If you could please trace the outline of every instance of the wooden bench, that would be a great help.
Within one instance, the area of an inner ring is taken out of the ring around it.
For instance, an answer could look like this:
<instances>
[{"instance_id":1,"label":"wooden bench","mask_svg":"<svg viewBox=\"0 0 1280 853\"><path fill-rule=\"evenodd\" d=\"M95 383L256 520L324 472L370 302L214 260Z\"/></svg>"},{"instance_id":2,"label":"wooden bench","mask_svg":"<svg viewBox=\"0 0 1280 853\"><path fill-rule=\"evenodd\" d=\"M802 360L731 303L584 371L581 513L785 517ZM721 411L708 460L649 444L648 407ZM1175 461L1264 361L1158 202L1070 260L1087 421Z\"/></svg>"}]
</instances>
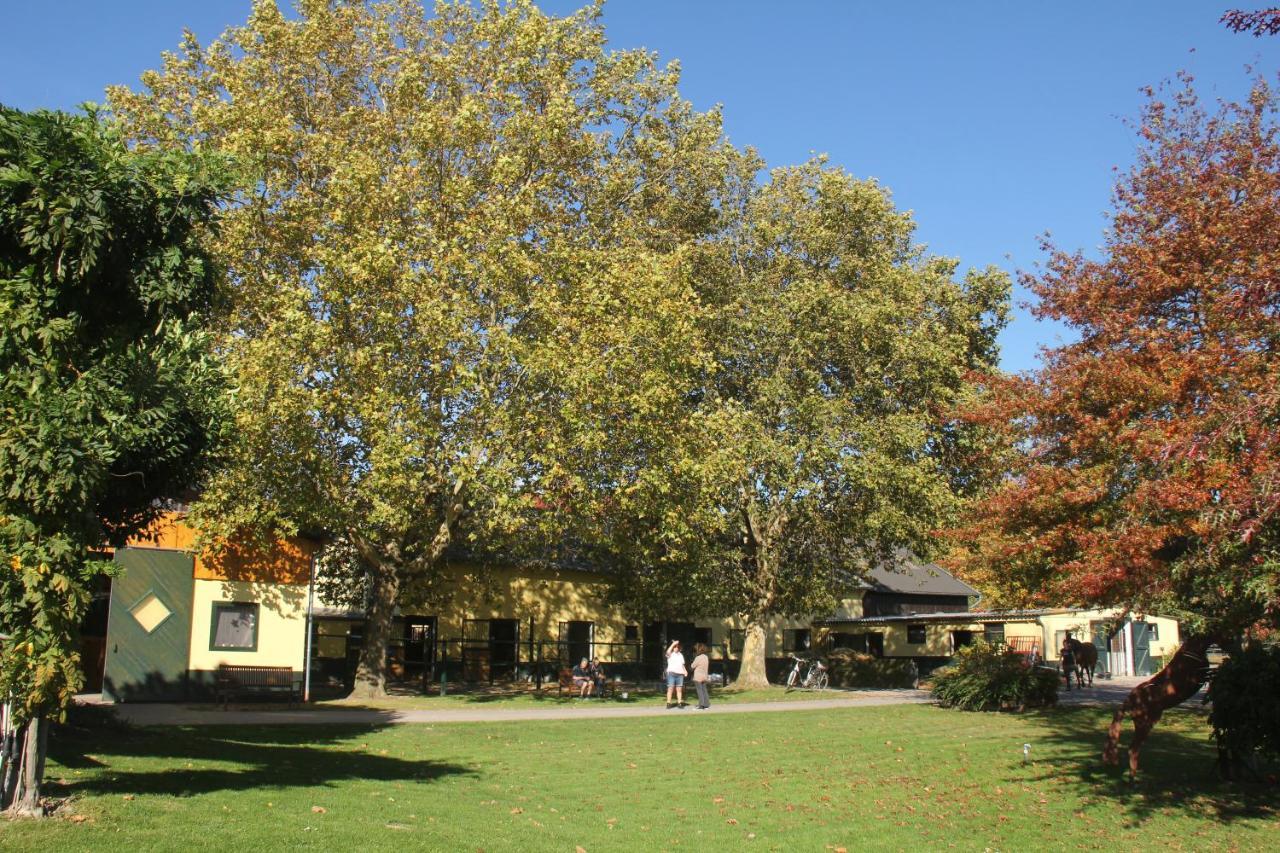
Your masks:
<instances>
[{"instance_id":1,"label":"wooden bench","mask_svg":"<svg viewBox=\"0 0 1280 853\"><path fill-rule=\"evenodd\" d=\"M574 696L579 695L581 688L573 682L572 668L566 667L560 669L558 680L558 695L563 696L566 691L570 691ZM614 682L606 678L602 689L598 693L594 688L590 695L602 697L606 696L614 686Z\"/></svg>"},{"instance_id":2,"label":"wooden bench","mask_svg":"<svg viewBox=\"0 0 1280 853\"><path fill-rule=\"evenodd\" d=\"M220 664L217 671L215 699L223 704L224 710L231 697L247 695L285 695L290 704L301 698L299 686L295 683L293 670L289 667L281 667Z\"/></svg>"}]
</instances>

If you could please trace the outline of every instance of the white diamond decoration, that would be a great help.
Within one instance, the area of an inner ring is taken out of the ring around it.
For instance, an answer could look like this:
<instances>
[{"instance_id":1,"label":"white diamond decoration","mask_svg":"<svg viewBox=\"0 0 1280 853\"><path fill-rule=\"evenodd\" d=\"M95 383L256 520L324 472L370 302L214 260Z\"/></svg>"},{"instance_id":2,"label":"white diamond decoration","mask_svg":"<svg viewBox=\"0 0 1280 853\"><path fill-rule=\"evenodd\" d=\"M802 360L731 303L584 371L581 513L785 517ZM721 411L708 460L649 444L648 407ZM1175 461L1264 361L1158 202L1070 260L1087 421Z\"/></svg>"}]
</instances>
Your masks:
<instances>
[{"instance_id":1,"label":"white diamond decoration","mask_svg":"<svg viewBox=\"0 0 1280 853\"><path fill-rule=\"evenodd\" d=\"M172 612L153 594L149 594L130 609L130 613L147 633L151 633L163 623Z\"/></svg>"}]
</instances>

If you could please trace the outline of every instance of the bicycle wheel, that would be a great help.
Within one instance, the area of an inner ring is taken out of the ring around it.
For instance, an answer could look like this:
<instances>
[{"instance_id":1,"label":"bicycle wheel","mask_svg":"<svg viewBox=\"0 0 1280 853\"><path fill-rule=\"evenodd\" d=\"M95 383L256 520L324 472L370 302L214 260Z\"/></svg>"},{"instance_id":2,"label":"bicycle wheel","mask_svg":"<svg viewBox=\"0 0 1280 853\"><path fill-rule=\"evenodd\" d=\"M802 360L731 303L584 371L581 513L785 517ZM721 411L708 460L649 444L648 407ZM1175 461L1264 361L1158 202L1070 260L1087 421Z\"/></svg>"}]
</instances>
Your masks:
<instances>
[{"instance_id":1,"label":"bicycle wheel","mask_svg":"<svg viewBox=\"0 0 1280 853\"><path fill-rule=\"evenodd\" d=\"M789 674L786 681L786 688L789 690L795 687L798 675L796 671L792 670Z\"/></svg>"},{"instance_id":2,"label":"bicycle wheel","mask_svg":"<svg viewBox=\"0 0 1280 853\"><path fill-rule=\"evenodd\" d=\"M818 674L815 678L814 689L821 691L826 689L828 685L828 674L824 672Z\"/></svg>"}]
</instances>

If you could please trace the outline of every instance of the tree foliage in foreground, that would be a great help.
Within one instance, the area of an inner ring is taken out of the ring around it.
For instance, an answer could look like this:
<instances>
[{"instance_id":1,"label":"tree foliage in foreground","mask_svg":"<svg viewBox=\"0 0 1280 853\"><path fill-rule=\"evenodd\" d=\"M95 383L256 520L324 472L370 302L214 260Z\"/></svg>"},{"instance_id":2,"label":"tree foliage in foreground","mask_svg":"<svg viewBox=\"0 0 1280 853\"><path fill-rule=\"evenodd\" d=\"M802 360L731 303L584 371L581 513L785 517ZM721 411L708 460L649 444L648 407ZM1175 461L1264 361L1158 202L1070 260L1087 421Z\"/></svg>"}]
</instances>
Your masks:
<instances>
[{"instance_id":1,"label":"tree foliage in foreground","mask_svg":"<svg viewBox=\"0 0 1280 853\"><path fill-rule=\"evenodd\" d=\"M0 110L0 462L0 643L0 693L10 697L25 745L3 780L5 803L25 812L38 811L47 716L63 713L80 686L78 626L88 602L93 577L110 566L90 554L107 543L120 544L152 520L158 498L177 496L199 478L202 455L218 435L222 386L203 326L213 304L216 275L197 238L210 219L223 178L216 162L180 154L138 154L128 151L121 136L94 117Z\"/></svg>"},{"instance_id":2,"label":"tree foliage in foreground","mask_svg":"<svg viewBox=\"0 0 1280 853\"><path fill-rule=\"evenodd\" d=\"M1280 759L1280 646L1255 642L1231 654L1215 672L1210 689L1212 704L1209 718L1219 750L1220 768L1228 777L1242 777L1258 780L1261 761Z\"/></svg>"},{"instance_id":3,"label":"tree foliage in foreground","mask_svg":"<svg viewBox=\"0 0 1280 853\"><path fill-rule=\"evenodd\" d=\"M203 49L190 35L138 91L112 90L112 105L141 144L162 149L211 148L234 154L255 179L227 208L215 252L232 278L232 303L221 345L237 378L238 443L227 468L203 496L205 526L230 531L261 522L328 530L352 548L370 576L372 601L356 693L381 693L393 608L420 604L432 594L447 554L535 540L525 526L548 527L561 516L547 510L569 489L563 458L576 448L556 442L532 413L570 395L585 409L603 409L596 362L558 362L548 354L579 340L610 341L609 382L623 383L637 408L669 411L676 393L666 378L699 355L680 338L695 310L678 248L710 222L705 183L718 175L719 117L697 114L676 96L676 73L643 52L608 52L597 6L562 20L544 15L530 2L441 3L430 16L415 2L345 3L305 0L290 20L271 2L257 2L248 21Z\"/></svg>"}]
</instances>

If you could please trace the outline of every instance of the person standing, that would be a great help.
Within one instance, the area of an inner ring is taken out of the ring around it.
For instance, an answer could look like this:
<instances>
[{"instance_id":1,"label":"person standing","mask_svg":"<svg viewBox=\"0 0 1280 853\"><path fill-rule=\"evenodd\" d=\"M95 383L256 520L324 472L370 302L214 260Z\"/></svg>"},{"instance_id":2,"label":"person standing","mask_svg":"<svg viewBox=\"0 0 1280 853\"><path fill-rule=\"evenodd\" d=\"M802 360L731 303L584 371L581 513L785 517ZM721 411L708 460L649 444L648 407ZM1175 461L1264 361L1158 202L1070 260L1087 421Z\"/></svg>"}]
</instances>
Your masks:
<instances>
[{"instance_id":1,"label":"person standing","mask_svg":"<svg viewBox=\"0 0 1280 853\"><path fill-rule=\"evenodd\" d=\"M680 642L676 639L669 646L666 652L666 673L667 689L666 700L668 709L675 707L684 707L683 692L683 686L684 678L687 674L684 657L680 649ZM673 704L673 695L676 700Z\"/></svg>"},{"instance_id":2,"label":"person standing","mask_svg":"<svg viewBox=\"0 0 1280 853\"><path fill-rule=\"evenodd\" d=\"M698 702L697 709L702 710L709 709L708 683L709 673L709 666L708 647L702 643L697 643L694 648L696 655L691 664L693 681L698 695Z\"/></svg>"},{"instance_id":3,"label":"person standing","mask_svg":"<svg viewBox=\"0 0 1280 853\"><path fill-rule=\"evenodd\" d=\"M1076 669L1075 642L1070 631L1066 631L1060 652L1060 663L1066 684L1066 689L1070 692L1072 676ZM1080 687L1079 681L1077 673L1077 687Z\"/></svg>"}]
</instances>

